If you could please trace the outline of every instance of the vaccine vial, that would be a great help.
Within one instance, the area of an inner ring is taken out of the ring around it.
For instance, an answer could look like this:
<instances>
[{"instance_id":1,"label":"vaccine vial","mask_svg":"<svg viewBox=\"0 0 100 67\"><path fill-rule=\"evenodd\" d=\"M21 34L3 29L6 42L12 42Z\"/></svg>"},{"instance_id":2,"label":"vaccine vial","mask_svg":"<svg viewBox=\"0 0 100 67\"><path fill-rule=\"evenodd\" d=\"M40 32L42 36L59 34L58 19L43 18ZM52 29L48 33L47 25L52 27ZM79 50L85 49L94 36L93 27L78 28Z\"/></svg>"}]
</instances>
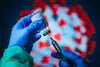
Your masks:
<instances>
[{"instance_id":1,"label":"vaccine vial","mask_svg":"<svg viewBox=\"0 0 100 67\"><path fill-rule=\"evenodd\" d=\"M48 35L50 33L50 29L49 31L48 26L49 26L48 23L44 17L42 12L43 11L39 10L35 12L34 12L33 16L31 18L32 22L33 22L42 18L44 19L44 21L41 27L41 28L37 31L41 33L38 33L44 36Z\"/></svg>"}]
</instances>

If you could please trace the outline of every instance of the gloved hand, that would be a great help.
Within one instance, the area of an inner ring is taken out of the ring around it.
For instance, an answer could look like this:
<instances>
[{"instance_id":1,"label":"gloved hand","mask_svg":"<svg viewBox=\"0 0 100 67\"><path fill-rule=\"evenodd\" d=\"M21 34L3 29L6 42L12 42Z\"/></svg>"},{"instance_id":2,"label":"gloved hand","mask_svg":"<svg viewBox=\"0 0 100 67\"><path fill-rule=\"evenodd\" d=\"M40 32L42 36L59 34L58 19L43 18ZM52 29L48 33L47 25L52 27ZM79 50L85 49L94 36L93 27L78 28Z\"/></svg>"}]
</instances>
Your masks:
<instances>
[{"instance_id":1,"label":"gloved hand","mask_svg":"<svg viewBox=\"0 0 100 67\"><path fill-rule=\"evenodd\" d=\"M40 34L36 34L40 31L37 32L37 29L38 31L43 24L43 18L40 19L34 22L31 21L31 18L34 14L35 13L31 14L20 19L15 25L12 30L12 31L9 44L8 47L8 48L14 46L19 46L23 48L23 49L29 53L30 53L31 49L32 51L33 43L37 41L41 36Z\"/></svg>"},{"instance_id":2,"label":"gloved hand","mask_svg":"<svg viewBox=\"0 0 100 67\"><path fill-rule=\"evenodd\" d=\"M62 52L60 53L64 54L62 55L66 57L65 58L69 61L67 62L66 62L61 59L59 63L59 66L62 67L89 67L88 63L81 57L67 50L62 50ZM60 57L58 53L53 53L55 52L51 53L51 55L52 57L60 59Z\"/></svg>"}]
</instances>

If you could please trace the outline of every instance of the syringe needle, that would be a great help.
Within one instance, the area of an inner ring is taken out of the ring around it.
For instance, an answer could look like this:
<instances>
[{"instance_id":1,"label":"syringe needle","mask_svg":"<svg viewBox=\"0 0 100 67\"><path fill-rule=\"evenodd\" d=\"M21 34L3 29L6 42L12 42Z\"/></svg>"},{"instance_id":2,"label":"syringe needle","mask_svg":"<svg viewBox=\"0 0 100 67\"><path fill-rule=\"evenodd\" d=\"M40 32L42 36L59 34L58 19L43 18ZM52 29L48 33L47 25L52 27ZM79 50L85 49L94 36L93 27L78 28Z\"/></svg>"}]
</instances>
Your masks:
<instances>
[{"instance_id":1,"label":"syringe needle","mask_svg":"<svg viewBox=\"0 0 100 67\"><path fill-rule=\"evenodd\" d=\"M50 38L53 42L53 38L51 37Z\"/></svg>"}]
</instances>

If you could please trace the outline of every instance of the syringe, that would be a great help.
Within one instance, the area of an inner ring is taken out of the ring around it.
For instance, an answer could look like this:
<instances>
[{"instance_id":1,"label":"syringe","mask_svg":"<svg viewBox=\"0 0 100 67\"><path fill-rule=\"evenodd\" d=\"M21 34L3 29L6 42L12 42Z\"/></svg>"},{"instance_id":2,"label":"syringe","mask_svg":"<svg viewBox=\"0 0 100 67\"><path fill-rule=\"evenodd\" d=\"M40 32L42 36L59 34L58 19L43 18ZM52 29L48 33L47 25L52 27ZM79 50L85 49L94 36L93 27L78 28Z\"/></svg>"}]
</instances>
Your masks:
<instances>
[{"instance_id":1,"label":"syringe","mask_svg":"<svg viewBox=\"0 0 100 67\"><path fill-rule=\"evenodd\" d=\"M62 51L60 47L56 41L52 39L54 38L51 37L50 38L52 42L53 47L54 47L63 61L67 62L67 59L62 55L61 51Z\"/></svg>"}]
</instances>

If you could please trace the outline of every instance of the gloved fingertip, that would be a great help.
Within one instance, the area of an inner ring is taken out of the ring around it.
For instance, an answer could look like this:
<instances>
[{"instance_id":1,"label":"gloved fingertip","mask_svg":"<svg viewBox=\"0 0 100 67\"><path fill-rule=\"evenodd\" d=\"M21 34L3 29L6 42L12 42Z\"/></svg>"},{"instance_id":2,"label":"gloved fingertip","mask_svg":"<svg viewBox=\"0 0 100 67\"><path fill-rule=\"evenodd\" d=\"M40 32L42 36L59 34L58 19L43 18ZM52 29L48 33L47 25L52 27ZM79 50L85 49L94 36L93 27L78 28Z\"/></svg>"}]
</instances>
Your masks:
<instances>
[{"instance_id":1,"label":"gloved fingertip","mask_svg":"<svg viewBox=\"0 0 100 67\"><path fill-rule=\"evenodd\" d=\"M24 17L19 21L25 25L25 27L29 25L32 21L30 17L28 16L26 16Z\"/></svg>"},{"instance_id":2,"label":"gloved fingertip","mask_svg":"<svg viewBox=\"0 0 100 67\"><path fill-rule=\"evenodd\" d=\"M51 56L55 58L60 59L60 57L58 53L53 52L52 51Z\"/></svg>"},{"instance_id":3,"label":"gloved fingertip","mask_svg":"<svg viewBox=\"0 0 100 67\"><path fill-rule=\"evenodd\" d=\"M33 37L32 40L33 38L33 43L40 39L41 37L41 35L39 34L35 34L35 37L33 33Z\"/></svg>"},{"instance_id":4,"label":"gloved fingertip","mask_svg":"<svg viewBox=\"0 0 100 67\"><path fill-rule=\"evenodd\" d=\"M69 64L66 62L62 60L60 60L59 65L61 67L69 67Z\"/></svg>"},{"instance_id":5,"label":"gloved fingertip","mask_svg":"<svg viewBox=\"0 0 100 67\"><path fill-rule=\"evenodd\" d=\"M62 50L62 54L66 57L70 55L72 52L67 50Z\"/></svg>"},{"instance_id":6,"label":"gloved fingertip","mask_svg":"<svg viewBox=\"0 0 100 67\"><path fill-rule=\"evenodd\" d=\"M27 16L28 21L32 22L32 21L30 16L31 14Z\"/></svg>"},{"instance_id":7,"label":"gloved fingertip","mask_svg":"<svg viewBox=\"0 0 100 67\"><path fill-rule=\"evenodd\" d=\"M51 54L52 57L55 57L56 55L55 51L54 53L53 51Z\"/></svg>"},{"instance_id":8,"label":"gloved fingertip","mask_svg":"<svg viewBox=\"0 0 100 67\"><path fill-rule=\"evenodd\" d=\"M68 50L63 49L62 52L68 52Z\"/></svg>"},{"instance_id":9,"label":"gloved fingertip","mask_svg":"<svg viewBox=\"0 0 100 67\"><path fill-rule=\"evenodd\" d=\"M29 22L32 22L31 18L29 18Z\"/></svg>"},{"instance_id":10,"label":"gloved fingertip","mask_svg":"<svg viewBox=\"0 0 100 67\"><path fill-rule=\"evenodd\" d=\"M33 15L34 15L36 14L32 13L31 14L27 16L31 19Z\"/></svg>"},{"instance_id":11,"label":"gloved fingertip","mask_svg":"<svg viewBox=\"0 0 100 67\"><path fill-rule=\"evenodd\" d=\"M36 34L35 38L37 39L41 38L41 34Z\"/></svg>"}]
</instances>

